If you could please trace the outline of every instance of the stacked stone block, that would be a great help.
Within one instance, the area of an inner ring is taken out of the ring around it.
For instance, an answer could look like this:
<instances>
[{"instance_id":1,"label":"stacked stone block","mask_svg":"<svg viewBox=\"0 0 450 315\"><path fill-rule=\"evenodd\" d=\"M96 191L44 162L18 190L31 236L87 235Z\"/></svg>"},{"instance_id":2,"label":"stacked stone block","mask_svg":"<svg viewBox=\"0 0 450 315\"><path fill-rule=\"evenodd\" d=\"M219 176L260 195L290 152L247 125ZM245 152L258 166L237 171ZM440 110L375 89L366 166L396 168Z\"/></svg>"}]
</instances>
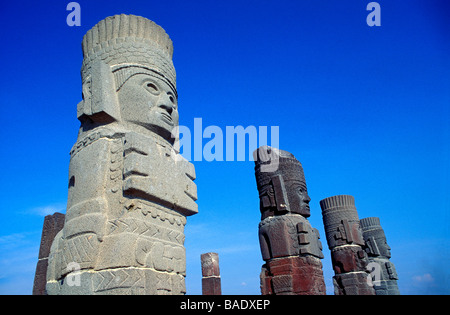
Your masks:
<instances>
[{"instance_id":1,"label":"stacked stone block","mask_svg":"<svg viewBox=\"0 0 450 315\"><path fill-rule=\"evenodd\" d=\"M206 253L201 255L202 279L202 295L221 295L221 282L219 264L219 257L217 253Z\"/></svg>"},{"instance_id":2,"label":"stacked stone block","mask_svg":"<svg viewBox=\"0 0 450 315\"><path fill-rule=\"evenodd\" d=\"M58 232L59 232L63 229L65 220L65 215L60 213L54 213L53 215L49 215L44 218L43 230L42 231L40 247L33 288L32 295L46 295L46 281L48 265L48 259L52 243Z\"/></svg>"}]
</instances>

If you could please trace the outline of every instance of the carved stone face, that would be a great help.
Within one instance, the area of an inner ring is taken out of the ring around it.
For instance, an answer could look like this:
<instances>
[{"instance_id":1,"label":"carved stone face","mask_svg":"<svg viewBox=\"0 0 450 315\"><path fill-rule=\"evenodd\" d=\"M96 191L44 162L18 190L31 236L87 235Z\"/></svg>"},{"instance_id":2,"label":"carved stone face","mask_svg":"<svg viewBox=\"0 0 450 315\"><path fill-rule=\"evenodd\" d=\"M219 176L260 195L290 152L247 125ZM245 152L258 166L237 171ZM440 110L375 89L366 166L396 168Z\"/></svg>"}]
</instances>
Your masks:
<instances>
[{"instance_id":1,"label":"carved stone face","mask_svg":"<svg viewBox=\"0 0 450 315\"><path fill-rule=\"evenodd\" d=\"M373 250L370 251L370 254L377 256L378 255L383 256L387 258L391 258L391 249L389 245L388 246L386 238L384 234L385 233L376 233L378 234L371 238L371 241L375 242L379 253L373 253Z\"/></svg>"},{"instance_id":2,"label":"carved stone face","mask_svg":"<svg viewBox=\"0 0 450 315\"><path fill-rule=\"evenodd\" d=\"M387 241L385 237L383 237L376 240L378 244L380 251L381 255L387 257L387 258L391 258L391 249L389 245L388 246Z\"/></svg>"},{"instance_id":3,"label":"carved stone face","mask_svg":"<svg viewBox=\"0 0 450 315\"><path fill-rule=\"evenodd\" d=\"M310 216L310 210L309 203L311 200L307 192L307 188L305 182L300 180L290 180L285 182L285 184L291 212L299 214L306 218Z\"/></svg>"},{"instance_id":4,"label":"carved stone face","mask_svg":"<svg viewBox=\"0 0 450 315\"><path fill-rule=\"evenodd\" d=\"M118 98L121 110L122 120L139 125L160 135L170 141L173 128L178 125L179 120L177 99L173 91L167 83L160 79L147 74L137 74L130 77L123 85L118 92Z\"/></svg>"}]
</instances>

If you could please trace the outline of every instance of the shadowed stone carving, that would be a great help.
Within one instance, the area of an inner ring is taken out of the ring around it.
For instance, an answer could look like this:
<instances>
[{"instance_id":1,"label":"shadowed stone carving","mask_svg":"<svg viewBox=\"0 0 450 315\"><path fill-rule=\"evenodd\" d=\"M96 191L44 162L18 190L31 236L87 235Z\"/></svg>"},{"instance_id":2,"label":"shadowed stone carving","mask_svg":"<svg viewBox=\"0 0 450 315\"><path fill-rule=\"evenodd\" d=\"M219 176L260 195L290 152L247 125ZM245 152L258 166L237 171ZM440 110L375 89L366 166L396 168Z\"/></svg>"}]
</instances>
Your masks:
<instances>
[{"instance_id":1,"label":"shadowed stone carving","mask_svg":"<svg viewBox=\"0 0 450 315\"><path fill-rule=\"evenodd\" d=\"M328 246L331 251L332 264L335 272L333 279L335 295L375 295L367 269L368 259L366 252L363 250L364 242L360 228L358 214L355 205L355 201L353 196L345 195L340 195L327 198L320 201Z\"/></svg>"},{"instance_id":2,"label":"shadowed stone carving","mask_svg":"<svg viewBox=\"0 0 450 315\"><path fill-rule=\"evenodd\" d=\"M312 227L307 219L310 215L309 200L303 169L299 161L289 152L275 149L264 145L254 152L255 166L255 174L260 201L261 221L259 225L259 238L263 260L267 263L263 265L260 277L261 281L261 291L263 295L297 294L302 295L325 294L325 286L323 276L321 259L323 258L322 249L318 230ZM264 166L277 163L279 167L273 168L269 171L264 171Z\"/></svg>"},{"instance_id":3,"label":"shadowed stone carving","mask_svg":"<svg viewBox=\"0 0 450 315\"><path fill-rule=\"evenodd\" d=\"M380 224L380 219L377 217L368 217L360 220L360 223L365 244L365 249L368 255L368 259L373 269L373 282L375 291L377 295L398 295L400 294L397 283L398 277L394 264L389 260L391 257L391 249L387 243L386 237L383 229Z\"/></svg>"},{"instance_id":4,"label":"shadowed stone carving","mask_svg":"<svg viewBox=\"0 0 450 315\"><path fill-rule=\"evenodd\" d=\"M185 294L185 267L184 228L187 216L197 214L195 175L194 167L180 155L177 146L178 134L174 131L178 125L178 109L175 70L172 61L173 48L171 40L162 28L151 21L142 17L121 14L104 19L87 32L83 39L82 46L84 58L81 71L83 100L77 105L77 116L81 123L77 141L70 152L69 187L66 219L64 228L55 239L52 246L47 277L47 289L50 294ZM78 278L82 281L66 281Z\"/></svg>"},{"instance_id":5,"label":"shadowed stone carving","mask_svg":"<svg viewBox=\"0 0 450 315\"><path fill-rule=\"evenodd\" d=\"M221 282L219 264L219 257L217 253L206 253L201 255L202 277L202 295L221 295Z\"/></svg>"}]
</instances>

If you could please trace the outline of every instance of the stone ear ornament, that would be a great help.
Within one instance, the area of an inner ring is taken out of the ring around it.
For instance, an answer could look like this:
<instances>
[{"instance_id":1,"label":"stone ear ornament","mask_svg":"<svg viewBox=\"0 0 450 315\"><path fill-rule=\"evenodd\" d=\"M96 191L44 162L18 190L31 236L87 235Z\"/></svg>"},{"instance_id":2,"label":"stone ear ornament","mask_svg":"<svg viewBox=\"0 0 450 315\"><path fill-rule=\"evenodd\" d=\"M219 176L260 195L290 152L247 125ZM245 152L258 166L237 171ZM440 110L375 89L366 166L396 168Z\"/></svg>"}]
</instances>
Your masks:
<instances>
[{"instance_id":1,"label":"stone ear ornament","mask_svg":"<svg viewBox=\"0 0 450 315\"><path fill-rule=\"evenodd\" d=\"M94 60L90 69L92 73L88 76L83 84L83 94L84 98L77 108L77 115L79 120L84 115L88 116L93 121L102 123L110 121L120 121L120 109L117 97L114 76L109 65L101 60Z\"/></svg>"},{"instance_id":2,"label":"stone ear ornament","mask_svg":"<svg viewBox=\"0 0 450 315\"><path fill-rule=\"evenodd\" d=\"M289 204L286 190L283 178L281 175L276 175L271 178L271 182L274 192L275 201L276 205L275 205L278 212L282 213L288 211L289 211Z\"/></svg>"},{"instance_id":3,"label":"stone ear ornament","mask_svg":"<svg viewBox=\"0 0 450 315\"><path fill-rule=\"evenodd\" d=\"M368 253L369 254L376 256L380 256L381 254L379 249L378 248L377 243L374 237L372 236L366 239L366 250Z\"/></svg>"}]
</instances>

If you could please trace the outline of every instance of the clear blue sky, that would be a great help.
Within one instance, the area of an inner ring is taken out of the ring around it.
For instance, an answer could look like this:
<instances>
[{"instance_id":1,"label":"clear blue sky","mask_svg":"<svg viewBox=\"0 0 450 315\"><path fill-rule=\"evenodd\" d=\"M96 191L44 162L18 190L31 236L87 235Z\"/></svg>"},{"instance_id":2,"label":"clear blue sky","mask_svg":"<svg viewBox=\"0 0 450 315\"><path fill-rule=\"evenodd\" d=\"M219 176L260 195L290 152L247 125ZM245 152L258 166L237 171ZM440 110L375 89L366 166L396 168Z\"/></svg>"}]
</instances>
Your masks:
<instances>
[{"instance_id":1,"label":"clear blue sky","mask_svg":"<svg viewBox=\"0 0 450 315\"><path fill-rule=\"evenodd\" d=\"M145 16L162 26L173 40L181 124L193 128L194 118L201 118L205 126L280 126L280 148L292 152L303 164L311 200L311 224L321 232L325 256L323 263L328 295L333 293L331 261L325 238L319 201L332 195L349 194L355 196L359 217L380 216L400 279L398 283L402 294L450 293L449 250L450 70L450 2L445 0L380 0L382 27L369 27L366 23L368 0L346 1L329 0L189 1L145 1L81 0L81 27L69 27L66 23L68 1L1 1L0 6L0 24L2 72L0 79L0 123L3 135L0 150L1 179L0 189L0 294L31 294L44 215L57 211L64 212L67 195L69 151L76 140L79 124L76 118L76 105L81 99L81 40L86 31L106 16L123 13ZM197 177L199 214L189 218L186 229L187 275L187 294L201 294L200 253L211 251L219 252L223 294L259 294L259 273L262 262L257 234L260 217L253 162L248 160L243 162L195 162Z\"/></svg>"}]
</instances>

